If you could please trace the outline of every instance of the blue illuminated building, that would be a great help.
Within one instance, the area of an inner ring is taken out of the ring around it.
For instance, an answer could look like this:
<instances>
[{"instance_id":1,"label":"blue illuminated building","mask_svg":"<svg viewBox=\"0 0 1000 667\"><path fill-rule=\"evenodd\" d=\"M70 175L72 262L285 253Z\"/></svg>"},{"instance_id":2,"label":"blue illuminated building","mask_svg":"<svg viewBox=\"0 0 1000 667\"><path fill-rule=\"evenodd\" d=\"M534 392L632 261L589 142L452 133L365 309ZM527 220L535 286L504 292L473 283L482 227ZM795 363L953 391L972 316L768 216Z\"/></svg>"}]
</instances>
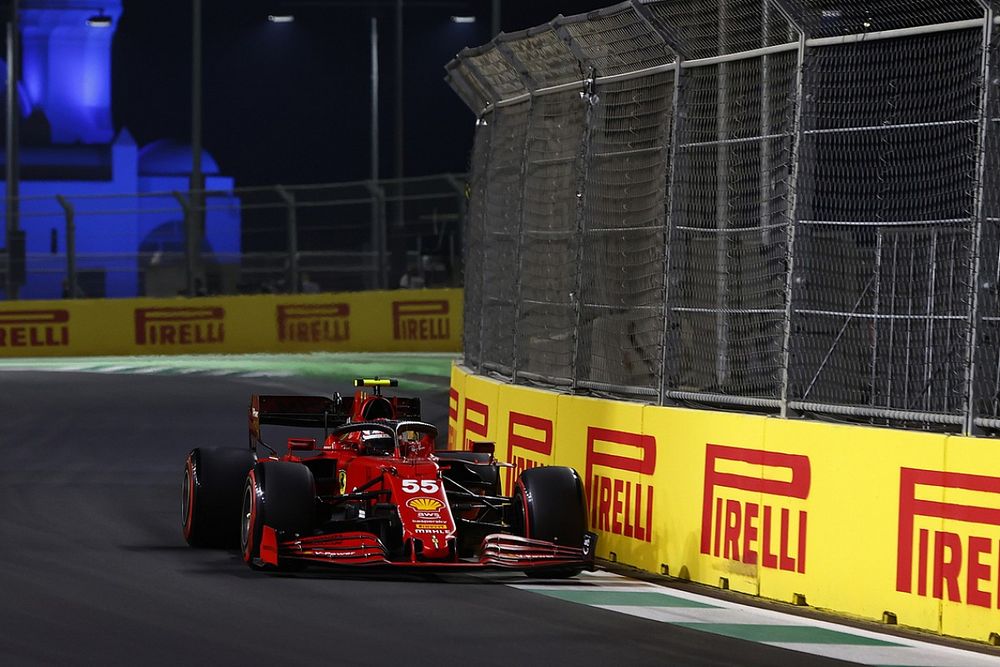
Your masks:
<instances>
[{"instance_id":1,"label":"blue illuminated building","mask_svg":"<svg viewBox=\"0 0 1000 667\"><path fill-rule=\"evenodd\" d=\"M171 281L159 281L157 290L147 284L144 261L156 263L167 253L184 253L183 211L171 191L187 192L192 161L190 147L164 139L139 148L126 127L115 132L111 119L111 45L122 10L120 0L23 0L20 17L22 29L22 78L19 84L21 123L21 227L26 232L28 283L19 291L22 299L57 298L62 295L65 267L64 215L55 195L63 195L75 207L77 270L85 296L129 297L148 293L169 294ZM207 206L203 251L209 264L238 263L241 244L239 202L234 196L212 196ZM233 178L222 175L211 156L203 152L202 164L207 190L232 191ZM174 272L176 287L183 286L180 269ZM87 21L98 13L109 21ZM151 193L165 193L161 196L137 196Z\"/></svg>"}]
</instances>

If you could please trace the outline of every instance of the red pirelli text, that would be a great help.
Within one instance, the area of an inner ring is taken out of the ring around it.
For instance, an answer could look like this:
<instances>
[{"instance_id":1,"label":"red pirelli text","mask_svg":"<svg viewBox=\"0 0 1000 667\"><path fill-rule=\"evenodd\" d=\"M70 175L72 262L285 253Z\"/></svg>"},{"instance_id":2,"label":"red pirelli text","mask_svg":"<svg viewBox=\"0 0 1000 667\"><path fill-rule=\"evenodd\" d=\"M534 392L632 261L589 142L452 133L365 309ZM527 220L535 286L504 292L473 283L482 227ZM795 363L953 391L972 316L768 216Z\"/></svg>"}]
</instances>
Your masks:
<instances>
[{"instance_id":1,"label":"red pirelli text","mask_svg":"<svg viewBox=\"0 0 1000 667\"><path fill-rule=\"evenodd\" d=\"M708 444L706 450L701 537L701 553L767 568L804 573L806 569L808 515L804 509L796 509L790 505L790 500L804 500L808 498L811 480L811 470L808 456ZM754 476L722 471L723 462L761 466L761 474ZM734 491L760 493L761 502L750 501L736 497Z\"/></svg>"},{"instance_id":2,"label":"red pirelli text","mask_svg":"<svg viewBox=\"0 0 1000 667\"><path fill-rule=\"evenodd\" d=\"M69 345L69 311L61 309L41 309L37 310L20 310L0 312L0 347L63 347Z\"/></svg>"},{"instance_id":3,"label":"red pirelli text","mask_svg":"<svg viewBox=\"0 0 1000 667\"><path fill-rule=\"evenodd\" d=\"M450 336L449 304L448 300L424 300L420 301L394 301L392 305L393 327L393 336L395 340L448 340Z\"/></svg>"},{"instance_id":4,"label":"red pirelli text","mask_svg":"<svg viewBox=\"0 0 1000 667\"><path fill-rule=\"evenodd\" d=\"M896 591L990 609L1000 608L1000 540L996 538L1000 524L1000 477L907 468L901 468L897 558ZM946 490L961 492L969 504L944 501ZM954 521L954 530L944 530L941 526L941 519ZM917 528L919 520L932 525Z\"/></svg>"},{"instance_id":5,"label":"red pirelli text","mask_svg":"<svg viewBox=\"0 0 1000 667\"><path fill-rule=\"evenodd\" d=\"M135 343L141 345L199 345L224 343L225 331L224 325L225 311L223 307L164 307L160 308L135 308Z\"/></svg>"},{"instance_id":6,"label":"red pirelli text","mask_svg":"<svg viewBox=\"0 0 1000 667\"><path fill-rule=\"evenodd\" d=\"M585 482L590 512L590 528L645 542L652 541L654 489L651 484L639 481L639 476L652 477L656 464L656 441L654 436L589 426L587 433L587 445ZM613 454L606 450L611 448L628 452L632 455Z\"/></svg>"},{"instance_id":7,"label":"red pirelli text","mask_svg":"<svg viewBox=\"0 0 1000 667\"><path fill-rule=\"evenodd\" d=\"M278 305L276 313L278 337L279 342L298 343L339 342L350 340L349 303L325 303L323 304L294 304Z\"/></svg>"},{"instance_id":8,"label":"red pirelli text","mask_svg":"<svg viewBox=\"0 0 1000 667\"><path fill-rule=\"evenodd\" d=\"M509 413L507 438L508 450L507 460L515 467L506 469L506 488L510 490L522 471L547 464L542 458L550 459L553 445L554 429L552 420L514 411Z\"/></svg>"}]
</instances>

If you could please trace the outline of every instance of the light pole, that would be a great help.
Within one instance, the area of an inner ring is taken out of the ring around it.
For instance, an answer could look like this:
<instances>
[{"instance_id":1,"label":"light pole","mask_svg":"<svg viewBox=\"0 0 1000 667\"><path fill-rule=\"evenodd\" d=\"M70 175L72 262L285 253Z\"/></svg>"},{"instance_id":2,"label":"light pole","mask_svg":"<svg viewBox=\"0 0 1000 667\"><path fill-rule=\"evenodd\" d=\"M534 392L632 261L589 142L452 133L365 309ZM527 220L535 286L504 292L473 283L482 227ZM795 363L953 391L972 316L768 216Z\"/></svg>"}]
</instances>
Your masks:
<instances>
[{"instance_id":1,"label":"light pole","mask_svg":"<svg viewBox=\"0 0 1000 667\"><path fill-rule=\"evenodd\" d=\"M380 148L379 108L379 48L378 19L374 15L370 17L369 42L370 62L370 131L369 135L370 173L372 204L370 241L376 257L377 267L376 286L383 289L387 288L386 263L386 241L387 237L386 220L384 215L382 190L379 186L380 174L379 152ZM295 22L294 15L286 13L268 15L268 21L277 24L290 24Z\"/></svg>"},{"instance_id":2,"label":"light pole","mask_svg":"<svg viewBox=\"0 0 1000 667\"><path fill-rule=\"evenodd\" d=\"M11 0L7 29L6 144L6 247L7 255L6 294L7 300L17 300L20 276L14 265L23 260L23 238L19 232L19 105L17 83L19 71L20 41L20 31L18 23L19 9L19 0Z\"/></svg>"},{"instance_id":3,"label":"light pole","mask_svg":"<svg viewBox=\"0 0 1000 667\"><path fill-rule=\"evenodd\" d=\"M386 240L387 236L386 221L382 205L383 199L382 190L379 186L379 74L378 51L378 20L373 15L370 19L370 114L370 167L371 193L373 198L372 211L372 249L377 255L377 271L376 286L385 290L388 286L386 271Z\"/></svg>"},{"instance_id":4,"label":"light pole","mask_svg":"<svg viewBox=\"0 0 1000 667\"><path fill-rule=\"evenodd\" d=\"M200 252L204 217L202 161L202 58L201 0L192 0L192 69L191 92L191 138L192 166L189 187L190 192L188 214L186 218L186 257L187 291L188 296L196 296L196 284L195 277L198 266L198 256Z\"/></svg>"},{"instance_id":5,"label":"light pole","mask_svg":"<svg viewBox=\"0 0 1000 667\"><path fill-rule=\"evenodd\" d=\"M395 0L395 35L396 39L395 60L395 161L396 194L395 219L393 229L393 235L395 250L392 254L393 260L393 270L391 274L398 282L398 276L406 272L407 268L406 248L404 239L405 219L404 191L403 180L405 174L404 163L404 104L403 81L403 0Z\"/></svg>"},{"instance_id":6,"label":"light pole","mask_svg":"<svg viewBox=\"0 0 1000 667\"><path fill-rule=\"evenodd\" d=\"M366 2L347 0L301 0L283 3L286 7L365 7L376 11L390 2L394 4L395 31L394 88L394 163L395 199L393 231L395 240L402 240L405 224L405 212L403 203L405 170L404 165L404 138L405 116L403 82L404 73L403 64L403 18L404 0L370 0ZM380 179L379 158L380 137L379 122L379 72L378 59L379 51L377 18L373 15L370 20L370 48L371 68L370 72L371 98L370 159L371 165L372 197L379 199L373 205L373 219L372 242L378 255L379 272L378 285L385 289L389 286L387 258L393 259L388 264L399 270L400 262L405 272L405 247L398 248L392 253L388 246L388 230L381 189L378 185ZM418 1L409 4L419 6L450 7L463 7L467 3L450 1L432 2L422 2ZM294 24L295 18L291 13L271 14L268 18L271 23ZM499 30L500 0L492 0L494 27Z\"/></svg>"}]
</instances>

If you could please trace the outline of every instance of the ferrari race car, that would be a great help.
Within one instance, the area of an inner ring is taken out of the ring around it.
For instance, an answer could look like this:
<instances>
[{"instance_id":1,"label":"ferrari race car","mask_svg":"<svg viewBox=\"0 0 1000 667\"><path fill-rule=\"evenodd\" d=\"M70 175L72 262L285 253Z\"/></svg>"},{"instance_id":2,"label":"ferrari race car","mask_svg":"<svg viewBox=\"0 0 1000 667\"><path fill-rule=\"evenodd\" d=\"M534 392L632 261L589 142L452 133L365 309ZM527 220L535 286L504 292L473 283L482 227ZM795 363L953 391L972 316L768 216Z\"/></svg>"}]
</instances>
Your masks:
<instances>
[{"instance_id":1,"label":"ferrari race car","mask_svg":"<svg viewBox=\"0 0 1000 667\"><path fill-rule=\"evenodd\" d=\"M496 567L520 570L542 577L568 577L594 567L596 535L588 530L582 480L573 468L553 466L522 471L510 496L501 495L500 469L511 465L496 461L492 443L475 443L473 451L435 451L436 427L420 420L420 399L383 396L382 387L397 386L395 379L356 379L354 398L314 396L252 395L249 411L250 448L195 448L187 455L182 488L183 537L193 546L240 546L243 559L254 570L298 569L305 565L379 565L447 569ZM261 425L322 429L323 438L290 436L282 453L262 439Z\"/></svg>"}]
</instances>

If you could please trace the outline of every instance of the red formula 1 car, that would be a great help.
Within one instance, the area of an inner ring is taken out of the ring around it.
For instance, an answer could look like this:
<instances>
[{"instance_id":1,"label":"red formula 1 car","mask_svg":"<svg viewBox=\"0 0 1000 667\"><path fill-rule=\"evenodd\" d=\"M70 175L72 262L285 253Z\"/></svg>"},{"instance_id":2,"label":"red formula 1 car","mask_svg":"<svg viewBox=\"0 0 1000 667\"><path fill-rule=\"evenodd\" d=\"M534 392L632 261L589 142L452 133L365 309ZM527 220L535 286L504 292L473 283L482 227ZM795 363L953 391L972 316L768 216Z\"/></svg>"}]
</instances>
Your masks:
<instances>
[{"instance_id":1,"label":"red formula 1 car","mask_svg":"<svg viewBox=\"0 0 1000 667\"><path fill-rule=\"evenodd\" d=\"M381 388L398 384L393 379L359 380L354 397L252 395L249 414L250 449L200 448L190 451L185 466L182 498L183 534L190 545L221 546L239 541L244 561L254 569L296 569L304 565L385 565L446 569L495 567L522 570L535 576L566 577L594 567L596 535L588 531L582 480L573 468L552 466L522 471L511 496L501 496L499 469L507 465L494 460L492 443L477 443L474 451L435 451L436 427L420 420L420 399L382 396ZM323 429L323 438L288 437L286 453L279 453L261 438L262 424Z\"/></svg>"}]
</instances>

